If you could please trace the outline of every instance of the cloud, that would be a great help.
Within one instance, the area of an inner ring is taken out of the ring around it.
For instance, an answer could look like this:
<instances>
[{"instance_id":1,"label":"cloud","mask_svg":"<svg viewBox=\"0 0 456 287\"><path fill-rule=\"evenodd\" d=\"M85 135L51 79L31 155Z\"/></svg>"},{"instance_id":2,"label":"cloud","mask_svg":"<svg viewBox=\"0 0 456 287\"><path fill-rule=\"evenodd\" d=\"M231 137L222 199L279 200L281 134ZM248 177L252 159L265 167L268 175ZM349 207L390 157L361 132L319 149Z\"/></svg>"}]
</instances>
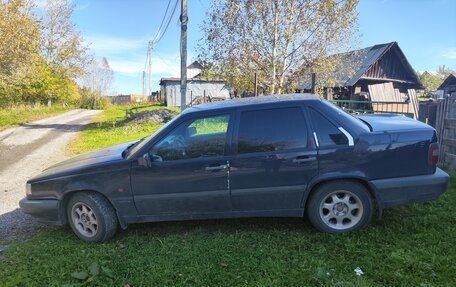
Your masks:
<instances>
[{"instance_id":1,"label":"cloud","mask_svg":"<svg viewBox=\"0 0 456 287\"><path fill-rule=\"evenodd\" d=\"M144 69L148 70L148 62L146 63L148 37L139 38L129 38L106 35L88 35L85 42L90 43L90 48L95 54L97 58L106 57L115 74L115 81L114 85L116 91L126 93L132 93L130 92L140 93L142 88L142 73ZM180 73L180 56L178 50L174 52L167 51L163 52L154 49L152 60L152 73L154 90L158 90L158 82L160 78L167 77L179 77ZM188 60L192 59L192 53L189 51Z\"/></svg>"},{"instance_id":2,"label":"cloud","mask_svg":"<svg viewBox=\"0 0 456 287\"><path fill-rule=\"evenodd\" d=\"M137 76L139 74L143 71L146 64L145 61L145 57L139 57L134 57L124 58L126 59L120 58L108 59L109 62L112 69L116 72L128 75L128 74ZM178 76L179 72L180 65L178 60L174 60L177 56L169 54L171 55L153 57L152 62L152 75L159 75L163 77L173 77ZM147 65L148 68L148 62Z\"/></svg>"},{"instance_id":3,"label":"cloud","mask_svg":"<svg viewBox=\"0 0 456 287\"><path fill-rule=\"evenodd\" d=\"M118 54L127 52L136 51L142 49L146 52L147 44L147 39L131 39L111 36L101 35L90 35L85 37L86 41L95 52L113 54Z\"/></svg>"},{"instance_id":4,"label":"cloud","mask_svg":"<svg viewBox=\"0 0 456 287\"><path fill-rule=\"evenodd\" d=\"M456 60L456 48L450 48L452 49L447 49L443 54L442 56L445 58L452 60Z\"/></svg>"},{"instance_id":5,"label":"cloud","mask_svg":"<svg viewBox=\"0 0 456 287\"><path fill-rule=\"evenodd\" d=\"M136 76L142 72L146 66L147 44L148 43L147 38L127 38L104 35L90 35L86 37L86 42L90 43L91 50L99 57L106 57L114 71L126 75L134 75ZM179 76L179 53L160 53L154 50L152 60L152 74L164 77Z\"/></svg>"}]
</instances>

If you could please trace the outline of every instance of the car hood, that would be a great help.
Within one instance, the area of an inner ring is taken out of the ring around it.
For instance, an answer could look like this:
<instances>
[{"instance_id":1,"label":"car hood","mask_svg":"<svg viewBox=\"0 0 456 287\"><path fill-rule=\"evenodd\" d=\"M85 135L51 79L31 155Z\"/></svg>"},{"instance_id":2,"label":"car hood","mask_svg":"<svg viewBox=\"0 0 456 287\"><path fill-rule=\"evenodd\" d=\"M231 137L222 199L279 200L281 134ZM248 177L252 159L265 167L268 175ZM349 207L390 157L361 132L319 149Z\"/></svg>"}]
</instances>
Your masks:
<instances>
[{"instance_id":1,"label":"car hood","mask_svg":"<svg viewBox=\"0 0 456 287\"><path fill-rule=\"evenodd\" d=\"M376 114L374 115L366 115L358 116L360 119L368 123L372 128L373 132L392 131L410 130L419 129L432 129L432 127L419 121L400 115Z\"/></svg>"},{"instance_id":2,"label":"car hood","mask_svg":"<svg viewBox=\"0 0 456 287\"><path fill-rule=\"evenodd\" d=\"M132 141L125 143L121 144L104 148L77 156L64 161L49 167L45 169L42 173L35 177L29 180L30 181L46 179L46 178L66 175L70 173L78 173L91 168L102 166L113 161L124 160L122 156L122 152L128 147L138 141Z\"/></svg>"}]
</instances>

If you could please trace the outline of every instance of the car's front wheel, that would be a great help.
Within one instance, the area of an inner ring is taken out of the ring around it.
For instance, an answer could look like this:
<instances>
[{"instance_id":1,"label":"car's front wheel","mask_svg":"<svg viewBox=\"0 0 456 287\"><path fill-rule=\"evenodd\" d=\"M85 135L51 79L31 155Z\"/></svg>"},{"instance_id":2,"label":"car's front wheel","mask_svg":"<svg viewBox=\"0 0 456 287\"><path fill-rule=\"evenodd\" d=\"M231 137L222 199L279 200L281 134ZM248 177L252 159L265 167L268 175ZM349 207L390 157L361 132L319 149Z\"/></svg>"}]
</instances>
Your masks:
<instances>
[{"instance_id":1,"label":"car's front wheel","mask_svg":"<svg viewBox=\"0 0 456 287\"><path fill-rule=\"evenodd\" d=\"M100 194L93 192L81 192L73 195L69 200L67 204L67 215L68 221L74 233L82 240L88 242L103 242L113 237L117 231L118 223L116 213L114 209L108 200Z\"/></svg>"},{"instance_id":2,"label":"car's front wheel","mask_svg":"<svg viewBox=\"0 0 456 287\"><path fill-rule=\"evenodd\" d=\"M331 233L341 233L360 229L364 227L370 222L373 212L372 200L369 192L363 185L357 182L347 181L335 181L324 184L316 189L312 194L307 205L307 215L312 225L321 231Z\"/></svg>"}]
</instances>

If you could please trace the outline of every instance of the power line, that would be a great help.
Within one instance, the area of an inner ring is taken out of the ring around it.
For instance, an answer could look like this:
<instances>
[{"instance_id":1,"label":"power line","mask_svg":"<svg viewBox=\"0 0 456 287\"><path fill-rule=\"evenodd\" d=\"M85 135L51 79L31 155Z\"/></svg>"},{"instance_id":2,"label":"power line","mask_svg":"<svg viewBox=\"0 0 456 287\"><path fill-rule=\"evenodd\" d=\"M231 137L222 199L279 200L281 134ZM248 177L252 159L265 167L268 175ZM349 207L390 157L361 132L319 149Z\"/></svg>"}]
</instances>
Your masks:
<instances>
[{"instance_id":1,"label":"power line","mask_svg":"<svg viewBox=\"0 0 456 287\"><path fill-rule=\"evenodd\" d=\"M163 26L164 21L168 12L171 2L171 0L169 0L167 6L167 7L164 14L163 18L155 36L152 41L152 42L156 42L155 41L160 33Z\"/></svg>"},{"instance_id":2,"label":"power line","mask_svg":"<svg viewBox=\"0 0 456 287\"><path fill-rule=\"evenodd\" d=\"M163 36L166 32L173 17L175 13L179 0L176 0L171 15L168 20L164 30L163 33L162 32L159 37L155 42L154 40L154 44L158 43L161 40Z\"/></svg>"},{"instance_id":3,"label":"power line","mask_svg":"<svg viewBox=\"0 0 456 287\"><path fill-rule=\"evenodd\" d=\"M143 72L143 90L145 90L145 76L147 69L147 64L149 60L149 77L151 77L151 59L148 59L152 56L150 55L154 44L158 43L163 37L166 32L175 13L179 0L175 0L174 6L171 13L169 17L167 17L170 5L172 0L169 0L164 14L160 25L155 36L152 40L148 42L148 46L146 54L146 58L144 67ZM150 84L151 80L150 78L149 83L149 90L152 91L152 88ZM163 24L166 22L165 26Z\"/></svg>"}]
</instances>

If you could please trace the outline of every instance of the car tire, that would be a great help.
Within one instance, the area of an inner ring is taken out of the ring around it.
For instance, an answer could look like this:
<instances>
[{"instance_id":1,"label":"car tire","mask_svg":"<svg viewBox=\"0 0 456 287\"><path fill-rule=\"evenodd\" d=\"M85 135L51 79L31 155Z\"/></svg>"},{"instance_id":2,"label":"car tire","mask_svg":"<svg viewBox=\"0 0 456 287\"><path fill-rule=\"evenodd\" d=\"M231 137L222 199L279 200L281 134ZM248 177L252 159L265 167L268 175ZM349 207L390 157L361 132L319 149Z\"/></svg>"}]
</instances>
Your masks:
<instances>
[{"instance_id":1,"label":"car tire","mask_svg":"<svg viewBox=\"0 0 456 287\"><path fill-rule=\"evenodd\" d=\"M118 222L115 210L107 199L103 196L95 192L80 192L73 195L69 200L67 204L67 219L74 233L83 241L93 243L107 241L115 235L118 227Z\"/></svg>"},{"instance_id":2,"label":"car tire","mask_svg":"<svg viewBox=\"0 0 456 287\"><path fill-rule=\"evenodd\" d=\"M368 225L372 217L373 211L372 199L368 190L360 183L352 181L335 181L321 185L312 193L307 205L307 214L308 218L314 227L321 231L328 233L341 233L358 230Z\"/></svg>"}]
</instances>

